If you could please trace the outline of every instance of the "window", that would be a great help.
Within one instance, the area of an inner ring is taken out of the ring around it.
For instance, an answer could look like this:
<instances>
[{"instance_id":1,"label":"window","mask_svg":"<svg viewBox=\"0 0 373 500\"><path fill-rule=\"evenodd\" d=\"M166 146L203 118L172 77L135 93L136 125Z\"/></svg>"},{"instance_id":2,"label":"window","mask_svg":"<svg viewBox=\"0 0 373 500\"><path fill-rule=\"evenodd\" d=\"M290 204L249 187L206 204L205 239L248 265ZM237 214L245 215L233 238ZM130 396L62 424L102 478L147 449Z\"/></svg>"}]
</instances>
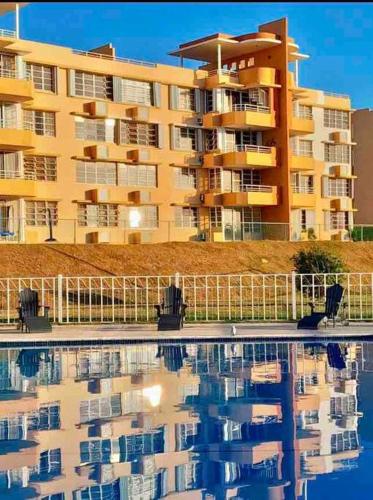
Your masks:
<instances>
[{"instance_id":1,"label":"window","mask_svg":"<svg viewBox=\"0 0 373 500\"><path fill-rule=\"evenodd\" d=\"M293 101L293 115L299 118L306 119L312 119L313 117L312 110L312 106L311 106L300 104L299 105L297 101Z\"/></svg>"},{"instance_id":2,"label":"window","mask_svg":"<svg viewBox=\"0 0 373 500\"><path fill-rule=\"evenodd\" d=\"M60 475L62 470L61 453L61 449L53 449L44 451L40 455L39 462L38 466L35 467L30 470L30 480L35 482L49 480L55 477Z\"/></svg>"},{"instance_id":3,"label":"window","mask_svg":"<svg viewBox=\"0 0 373 500\"><path fill-rule=\"evenodd\" d=\"M149 146L158 146L158 126L154 124L135 122L128 122L122 120L120 123L120 144L133 144Z\"/></svg>"},{"instance_id":4,"label":"window","mask_svg":"<svg viewBox=\"0 0 373 500\"><path fill-rule=\"evenodd\" d=\"M213 207L209 209L210 217L210 223L211 227L218 228L222 226L222 211L221 207Z\"/></svg>"},{"instance_id":5,"label":"window","mask_svg":"<svg viewBox=\"0 0 373 500\"><path fill-rule=\"evenodd\" d=\"M358 441L357 432L354 430L347 430L337 434L333 434L331 437L331 454L338 453L344 451L350 450L354 450L358 448Z\"/></svg>"},{"instance_id":6,"label":"window","mask_svg":"<svg viewBox=\"0 0 373 500\"><path fill-rule=\"evenodd\" d=\"M314 180L313 176L307 175L302 175L299 173L292 173L291 176L292 193L305 193L312 194L314 191Z\"/></svg>"},{"instance_id":7,"label":"window","mask_svg":"<svg viewBox=\"0 0 373 500\"><path fill-rule=\"evenodd\" d=\"M127 209L126 218L127 221L126 226L129 227L143 229L153 229L158 227L158 207L150 205L146 206L131 207Z\"/></svg>"},{"instance_id":8,"label":"window","mask_svg":"<svg viewBox=\"0 0 373 500\"><path fill-rule=\"evenodd\" d=\"M157 187L157 167L154 165L140 165L118 164L118 185L123 186Z\"/></svg>"},{"instance_id":9,"label":"window","mask_svg":"<svg viewBox=\"0 0 373 500\"><path fill-rule=\"evenodd\" d=\"M199 436L201 428L201 423L181 423L175 424L176 444L176 451L181 451L189 449L193 446L199 442Z\"/></svg>"},{"instance_id":10,"label":"window","mask_svg":"<svg viewBox=\"0 0 373 500\"><path fill-rule=\"evenodd\" d=\"M24 110L24 129L33 131L36 135L51 136L55 136L55 113L53 112L30 110Z\"/></svg>"},{"instance_id":11,"label":"window","mask_svg":"<svg viewBox=\"0 0 373 500\"><path fill-rule=\"evenodd\" d=\"M115 120L111 119L86 119L82 117L75 117L75 137L78 139L96 141L114 142L114 134Z\"/></svg>"},{"instance_id":12,"label":"window","mask_svg":"<svg viewBox=\"0 0 373 500\"><path fill-rule=\"evenodd\" d=\"M19 128L18 124L17 115L17 109L16 105L12 103L0 102L0 128Z\"/></svg>"},{"instance_id":13,"label":"window","mask_svg":"<svg viewBox=\"0 0 373 500\"><path fill-rule=\"evenodd\" d=\"M220 169L209 169L208 172L208 185L209 189L221 189L222 185L222 170Z\"/></svg>"},{"instance_id":14,"label":"window","mask_svg":"<svg viewBox=\"0 0 373 500\"><path fill-rule=\"evenodd\" d=\"M0 178L15 178L20 177L21 173L20 174L19 161L19 157L18 153L0 152Z\"/></svg>"},{"instance_id":15,"label":"window","mask_svg":"<svg viewBox=\"0 0 373 500\"><path fill-rule=\"evenodd\" d=\"M178 87L178 109L183 110L188 110L192 111L195 110L195 90L190 88L186 88Z\"/></svg>"},{"instance_id":16,"label":"window","mask_svg":"<svg viewBox=\"0 0 373 500\"><path fill-rule=\"evenodd\" d=\"M180 228L189 228L198 227L198 209L195 207L175 207L175 227Z\"/></svg>"},{"instance_id":17,"label":"window","mask_svg":"<svg viewBox=\"0 0 373 500\"><path fill-rule=\"evenodd\" d=\"M300 156L311 157L313 156L313 142L314 141L301 139L298 143L298 150L297 154Z\"/></svg>"},{"instance_id":18,"label":"window","mask_svg":"<svg viewBox=\"0 0 373 500\"><path fill-rule=\"evenodd\" d=\"M333 162L350 163L350 146L343 144L325 144L324 147L325 161L329 162Z\"/></svg>"},{"instance_id":19,"label":"window","mask_svg":"<svg viewBox=\"0 0 373 500\"><path fill-rule=\"evenodd\" d=\"M335 109L330 109L324 108L324 126L331 128L348 129L350 128L349 121L349 112Z\"/></svg>"},{"instance_id":20,"label":"window","mask_svg":"<svg viewBox=\"0 0 373 500\"><path fill-rule=\"evenodd\" d=\"M213 151L218 149L217 140L217 131L215 130L206 130L204 134L205 141L205 150L208 152Z\"/></svg>"},{"instance_id":21,"label":"window","mask_svg":"<svg viewBox=\"0 0 373 500\"><path fill-rule=\"evenodd\" d=\"M44 181L57 181L57 158L48 156L29 156L24 156L24 175L26 179L30 179Z\"/></svg>"},{"instance_id":22,"label":"window","mask_svg":"<svg viewBox=\"0 0 373 500\"><path fill-rule=\"evenodd\" d=\"M76 182L81 183L103 184L112 185L116 185L116 167L115 163L105 162L90 162L78 161L76 164Z\"/></svg>"},{"instance_id":23,"label":"window","mask_svg":"<svg viewBox=\"0 0 373 500\"><path fill-rule=\"evenodd\" d=\"M78 204L78 222L79 226L100 227L118 227L118 205L112 204Z\"/></svg>"},{"instance_id":24,"label":"window","mask_svg":"<svg viewBox=\"0 0 373 500\"><path fill-rule=\"evenodd\" d=\"M127 79L122 79L122 103L134 103L146 105L151 106L153 103L153 88L152 83L133 80Z\"/></svg>"},{"instance_id":25,"label":"window","mask_svg":"<svg viewBox=\"0 0 373 500\"><path fill-rule=\"evenodd\" d=\"M10 78L15 78L17 73L16 72L16 65L15 58L14 54L0 53L0 75L1 77Z\"/></svg>"},{"instance_id":26,"label":"window","mask_svg":"<svg viewBox=\"0 0 373 500\"><path fill-rule=\"evenodd\" d=\"M45 430L60 429L60 407L59 403L51 403L49 404L44 404L28 418L28 430L39 431Z\"/></svg>"},{"instance_id":27,"label":"window","mask_svg":"<svg viewBox=\"0 0 373 500\"><path fill-rule=\"evenodd\" d=\"M56 92L55 71L56 67L50 66L28 62L26 65L26 69L27 75L29 75L36 89L45 91Z\"/></svg>"},{"instance_id":28,"label":"window","mask_svg":"<svg viewBox=\"0 0 373 500\"><path fill-rule=\"evenodd\" d=\"M214 95L212 90L205 90L204 94L205 96L204 107L205 105L205 112L207 113L211 112L215 110L214 103Z\"/></svg>"},{"instance_id":29,"label":"window","mask_svg":"<svg viewBox=\"0 0 373 500\"><path fill-rule=\"evenodd\" d=\"M121 414L121 394L115 394L111 396L82 401L80 403L80 423L84 423L101 418L108 418L122 415Z\"/></svg>"},{"instance_id":30,"label":"window","mask_svg":"<svg viewBox=\"0 0 373 500\"><path fill-rule=\"evenodd\" d=\"M58 219L57 202L47 201L26 201L26 225L35 226L44 226L48 225L49 215L49 209L51 213L52 224L56 226Z\"/></svg>"},{"instance_id":31,"label":"window","mask_svg":"<svg viewBox=\"0 0 373 500\"><path fill-rule=\"evenodd\" d=\"M203 488L203 464L200 462L191 462L175 466L176 480L176 491L181 492L190 490Z\"/></svg>"},{"instance_id":32,"label":"window","mask_svg":"<svg viewBox=\"0 0 373 500\"><path fill-rule=\"evenodd\" d=\"M330 217L329 221L331 230L341 230L348 229L349 227L349 213L347 212L342 211L340 212L334 212L330 213Z\"/></svg>"},{"instance_id":33,"label":"window","mask_svg":"<svg viewBox=\"0 0 373 500\"><path fill-rule=\"evenodd\" d=\"M339 178L337 179L329 179L328 190L328 196L341 197L351 197L352 193L351 186L351 182L349 179Z\"/></svg>"},{"instance_id":34,"label":"window","mask_svg":"<svg viewBox=\"0 0 373 500\"><path fill-rule=\"evenodd\" d=\"M81 71L75 71L75 95L85 97L91 97L99 99L113 99L113 81L112 76L103 75L83 72Z\"/></svg>"},{"instance_id":35,"label":"window","mask_svg":"<svg viewBox=\"0 0 373 500\"><path fill-rule=\"evenodd\" d=\"M343 415L355 415L356 411L356 399L355 395L349 395L342 397L332 397L330 400L330 412L331 416L335 416L339 417Z\"/></svg>"},{"instance_id":36,"label":"window","mask_svg":"<svg viewBox=\"0 0 373 500\"><path fill-rule=\"evenodd\" d=\"M175 167L174 169L175 181L175 187L181 189L196 188L197 184L197 173L196 169L192 168Z\"/></svg>"},{"instance_id":37,"label":"window","mask_svg":"<svg viewBox=\"0 0 373 500\"><path fill-rule=\"evenodd\" d=\"M197 129L189 127L174 127L174 145L175 149L182 150L197 150Z\"/></svg>"}]
</instances>

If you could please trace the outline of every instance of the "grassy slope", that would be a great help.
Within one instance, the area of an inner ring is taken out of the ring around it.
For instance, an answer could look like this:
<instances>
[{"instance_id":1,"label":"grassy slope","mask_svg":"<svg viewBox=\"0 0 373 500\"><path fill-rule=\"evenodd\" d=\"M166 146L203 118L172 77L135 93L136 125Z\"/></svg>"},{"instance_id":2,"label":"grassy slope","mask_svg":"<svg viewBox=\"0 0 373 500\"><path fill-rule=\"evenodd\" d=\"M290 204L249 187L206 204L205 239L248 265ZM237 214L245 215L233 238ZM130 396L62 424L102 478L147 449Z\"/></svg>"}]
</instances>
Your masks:
<instances>
[{"instance_id":1,"label":"grassy slope","mask_svg":"<svg viewBox=\"0 0 373 500\"><path fill-rule=\"evenodd\" d=\"M301 248L309 247L312 243L264 241L229 243L171 243L148 245L113 246L98 245L0 245L0 277L53 276L60 273L66 276L87 275L95 276L102 275L167 275L178 271L185 274L217 274L253 272L260 273L290 272L292 268L291 256ZM322 242L317 245L339 254L352 272L373 272L373 243Z\"/></svg>"}]
</instances>

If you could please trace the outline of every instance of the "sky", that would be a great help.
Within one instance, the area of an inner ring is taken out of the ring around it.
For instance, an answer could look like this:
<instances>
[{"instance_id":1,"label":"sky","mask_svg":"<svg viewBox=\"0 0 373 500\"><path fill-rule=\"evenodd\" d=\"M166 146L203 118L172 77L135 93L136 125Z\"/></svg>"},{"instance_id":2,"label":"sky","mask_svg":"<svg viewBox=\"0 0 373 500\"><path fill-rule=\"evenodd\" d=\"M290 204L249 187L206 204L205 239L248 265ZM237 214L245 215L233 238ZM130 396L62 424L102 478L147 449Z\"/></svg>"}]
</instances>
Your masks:
<instances>
[{"instance_id":1,"label":"sky","mask_svg":"<svg viewBox=\"0 0 373 500\"><path fill-rule=\"evenodd\" d=\"M119 56L167 64L178 64L178 59L166 54L182 43L217 32L239 35L256 31L259 24L283 17L288 17L290 34L300 46L300 52L311 55L309 60L300 62L300 86L350 94L354 108L373 107L373 3L254 3L213 3L203 2L173 3L112 2L82 3L53 2L47 3L32 3L21 10L21 38L71 47L77 49L88 50L108 42L112 42ZM0 19L0 28L13 29L14 19L10 13ZM195 63L191 62L185 66L195 67Z\"/></svg>"}]
</instances>

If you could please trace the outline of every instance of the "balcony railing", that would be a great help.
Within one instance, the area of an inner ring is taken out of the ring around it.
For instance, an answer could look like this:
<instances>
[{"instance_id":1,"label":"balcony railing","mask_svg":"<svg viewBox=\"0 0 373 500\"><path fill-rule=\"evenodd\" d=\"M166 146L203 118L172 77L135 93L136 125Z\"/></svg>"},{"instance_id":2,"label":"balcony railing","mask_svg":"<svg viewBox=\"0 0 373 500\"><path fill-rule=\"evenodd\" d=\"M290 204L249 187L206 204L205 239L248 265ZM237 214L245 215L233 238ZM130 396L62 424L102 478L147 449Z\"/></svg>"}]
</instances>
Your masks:
<instances>
[{"instance_id":1,"label":"balcony railing","mask_svg":"<svg viewBox=\"0 0 373 500\"><path fill-rule=\"evenodd\" d=\"M313 120L313 115L311 111L295 111L293 114L294 117L297 118L308 120Z\"/></svg>"},{"instance_id":2,"label":"balcony railing","mask_svg":"<svg viewBox=\"0 0 373 500\"><path fill-rule=\"evenodd\" d=\"M0 29L0 38L16 38L16 32L11 30L4 29Z\"/></svg>"},{"instance_id":3,"label":"balcony railing","mask_svg":"<svg viewBox=\"0 0 373 500\"><path fill-rule=\"evenodd\" d=\"M313 151L303 150L298 148L294 148L292 151L293 156L308 157L312 158L313 156Z\"/></svg>"},{"instance_id":4,"label":"balcony railing","mask_svg":"<svg viewBox=\"0 0 373 500\"><path fill-rule=\"evenodd\" d=\"M313 194L314 192L314 187L312 186L293 185L292 185L292 191L293 193L306 194Z\"/></svg>"},{"instance_id":5,"label":"balcony railing","mask_svg":"<svg viewBox=\"0 0 373 500\"><path fill-rule=\"evenodd\" d=\"M349 99L351 97L348 95L344 94L336 93L325 91L324 90L324 95L327 96L339 98Z\"/></svg>"},{"instance_id":6,"label":"balcony railing","mask_svg":"<svg viewBox=\"0 0 373 500\"><path fill-rule=\"evenodd\" d=\"M236 77L238 76L238 72L234 70L222 69L220 70L216 69L215 69L208 72L208 76L213 76L218 74L223 75L233 76Z\"/></svg>"},{"instance_id":7,"label":"balcony railing","mask_svg":"<svg viewBox=\"0 0 373 500\"><path fill-rule=\"evenodd\" d=\"M36 174L34 173L29 173L23 174L18 170L7 170L0 167L0 179L19 179L32 180L36 180Z\"/></svg>"},{"instance_id":8,"label":"balcony railing","mask_svg":"<svg viewBox=\"0 0 373 500\"><path fill-rule=\"evenodd\" d=\"M13 129L22 129L24 128L20 120L14 119L8 119L0 118L0 128Z\"/></svg>"},{"instance_id":9,"label":"balcony railing","mask_svg":"<svg viewBox=\"0 0 373 500\"><path fill-rule=\"evenodd\" d=\"M228 111L249 111L265 113L270 113L270 108L267 106L256 104L233 104L231 110Z\"/></svg>"},{"instance_id":10,"label":"balcony railing","mask_svg":"<svg viewBox=\"0 0 373 500\"><path fill-rule=\"evenodd\" d=\"M76 49L72 49L72 54L79 55L91 57L108 60L127 63L132 64L148 67L153 67L151 68L157 67L157 64L145 61L138 60L127 58L123 58L94 52L78 50Z\"/></svg>"},{"instance_id":11,"label":"balcony railing","mask_svg":"<svg viewBox=\"0 0 373 500\"><path fill-rule=\"evenodd\" d=\"M5 68L0 67L0 77L4 78L17 79L27 79L27 80L31 79L31 77L30 73L25 73L27 74L21 75L18 70Z\"/></svg>"},{"instance_id":12,"label":"balcony railing","mask_svg":"<svg viewBox=\"0 0 373 500\"><path fill-rule=\"evenodd\" d=\"M260 192L271 193L273 189L273 186L266 185L246 184L239 184L233 183L232 192Z\"/></svg>"},{"instance_id":13,"label":"balcony railing","mask_svg":"<svg viewBox=\"0 0 373 500\"><path fill-rule=\"evenodd\" d=\"M254 145L246 144L238 144L231 146L227 146L224 148L224 152L251 152L258 153L271 154L272 150L272 147Z\"/></svg>"}]
</instances>

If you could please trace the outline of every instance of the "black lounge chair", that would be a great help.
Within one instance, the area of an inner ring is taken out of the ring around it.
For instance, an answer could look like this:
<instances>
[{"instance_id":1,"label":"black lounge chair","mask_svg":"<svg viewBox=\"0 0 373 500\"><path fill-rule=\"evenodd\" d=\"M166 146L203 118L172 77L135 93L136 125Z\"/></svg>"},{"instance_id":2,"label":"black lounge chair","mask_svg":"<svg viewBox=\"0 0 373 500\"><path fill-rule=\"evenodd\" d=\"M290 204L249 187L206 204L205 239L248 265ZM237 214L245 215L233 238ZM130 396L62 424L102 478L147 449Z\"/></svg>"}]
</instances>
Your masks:
<instances>
[{"instance_id":1,"label":"black lounge chair","mask_svg":"<svg viewBox=\"0 0 373 500\"><path fill-rule=\"evenodd\" d=\"M20 292L19 299L19 306L17 309L19 313L19 322L21 331L25 331L29 333L34 332L48 332L52 330L52 327L48 317L49 311L49 306L39 304L38 292L29 288L25 288ZM41 308L45 311L43 316L38 316Z\"/></svg>"},{"instance_id":2,"label":"black lounge chair","mask_svg":"<svg viewBox=\"0 0 373 500\"><path fill-rule=\"evenodd\" d=\"M172 285L165 289L164 298L161 304L156 306L158 321L158 331L179 330L183 327L183 322L187 305L183 303L182 294L181 289L173 285Z\"/></svg>"},{"instance_id":3,"label":"black lounge chair","mask_svg":"<svg viewBox=\"0 0 373 500\"><path fill-rule=\"evenodd\" d=\"M311 315L305 316L298 322L297 329L311 329L316 330L323 323L327 325L330 319L332 323L334 327L338 319L343 319L339 317L339 312L341 308L344 309L344 304L342 304L344 289L340 284L334 284L327 289L326 293L325 310L322 312L314 312L314 304L310 302L311 310ZM345 322L344 317L343 320Z\"/></svg>"},{"instance_id":4,"label":"black lounge chair","mask_svg":"<svg viewBox=\"0 0 373 500\"><path fill-rule=\"evenodd\" d=\"M335 368L339 370L345 369L346 365L345 358L342 352L340 345L337 343L329 343L327 346L327 351L328 363L330 367Z\"/></svg>"}]
</instances>

